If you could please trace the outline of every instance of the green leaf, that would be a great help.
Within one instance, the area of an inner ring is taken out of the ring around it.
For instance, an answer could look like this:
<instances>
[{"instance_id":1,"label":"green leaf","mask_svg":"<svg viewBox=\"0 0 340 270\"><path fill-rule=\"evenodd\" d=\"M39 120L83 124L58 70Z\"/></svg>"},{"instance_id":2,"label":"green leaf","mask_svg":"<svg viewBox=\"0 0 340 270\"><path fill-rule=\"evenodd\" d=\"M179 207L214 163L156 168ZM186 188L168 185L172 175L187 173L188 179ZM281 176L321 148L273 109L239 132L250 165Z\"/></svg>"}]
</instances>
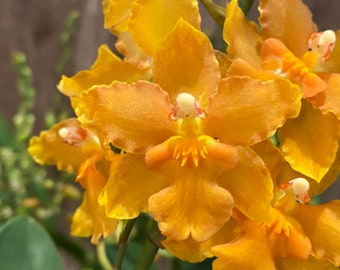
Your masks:
<instances>
[{"instance_id":1,"label":"green leaf","mask_svg":"<svg viewBox=\"0 0 340 270\"><path fill-rule=\"evenodd\" d=\"M30 270L62 270L63 268L61 259L57 250L53 242L46 231L33 219L27 216L18 216L11 219L0 228L0 269L13 270L21 269Z\"/></svg>"},{"instance_id":2,"label":"green leaf","mask_svg":"<svg viewBox=\"0 0 340 270\"><path fill-rule=\"evenodd\" d=\"M11 145L13 140L14 135L13 134L10 129L5 119L1 113L0 116L0 146L7 146L7 147Z\"/></svg>"}]
</instances>

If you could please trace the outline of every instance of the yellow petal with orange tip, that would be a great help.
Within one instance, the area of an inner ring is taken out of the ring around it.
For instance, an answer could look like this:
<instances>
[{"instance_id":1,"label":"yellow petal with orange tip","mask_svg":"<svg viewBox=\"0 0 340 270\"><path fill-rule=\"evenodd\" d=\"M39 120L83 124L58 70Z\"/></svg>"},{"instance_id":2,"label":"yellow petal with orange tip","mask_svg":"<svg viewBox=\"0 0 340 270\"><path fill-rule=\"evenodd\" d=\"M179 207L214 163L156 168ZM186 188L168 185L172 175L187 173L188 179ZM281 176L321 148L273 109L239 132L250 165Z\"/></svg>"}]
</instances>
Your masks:
<instances>
[{"instance_id":1,"label":"yellow petal with orange tip","mask_svg":"<svg viewBox=\"0 0 340 270\"><path fill-rule=\"evenodd\" d=\"M129 25L129 29L138 46L149 56L153 56L154 52L158 46L172 30L178 20L182 18L187 21L196 28L199 29L200 25L200 18L197 1L192 0L182 1L154 0L135 0L132 6L132 16Z\"/></svg>"},{"instance_id":2,"label":"yellow petal with orange tip","mask_svg":"<svg viewBox=\"0 0 340 270\"><path fill-rule=\"evenodd\" d=\"M182 92L187 92L194 96L197 101L204 110L208 106L209 98L216 90L220 77L219 67L214 50L208 38L205 34L198 30L182 19L180 19L173 30L155 53L154 57L153 76L153 81L158 84L169 93L170 99L173 105L178 94Z\"/></svg>"},{"instance_id":3,"label":"yellow petal with orange tip","mask_svg":"<svg viewBox=\"0 0 340 270\"><path fill-rule=\"evenodd\" d=\"M79 98L74 98L74 103L75 111L78 116L79 121L86 125L93 126L104 134L107 139L117 147L129 152L138 153L144 153L149 148L164 141L171 136L175 134L177 126L175 122L170 120L169 116L172 107L169 101L168 95L158 85L145 81L141 81L131 84L116 82L110 86L95 86L82 94Z\"/></svg>"},{"instance_id":4,"label":"yellow petal with orange tip","mask_svg":"<svg viewBox=\"0 0 340 270\"><path fill-rule=\"evenodd\" d=\"M147 168L145 164L143 155L135 155L127 153L122 155L120 159L111 170L111 175L103 189L99 198L99 203L104 207L107 216L118 219L129 219L137 217L142 212L146 212L148 208L147 206L149 197L167 186L166 178L160 174Z\"/></svg>"},{"instance_id":5,"label":"yellow petal with orange tip","mask_svg":"<svg viewBox=\"0 0 340 270\"><path fill-rule=\"evenodd\" d=\"M323 178L333 163L338 149L339 131L339 120L333 115L323 115L320 111L313 108L310 104L303 102L300 114L296 119L288 120L284 126L279 129L278 136L280 147L285 158L292 167L295 170L313 179L318 182Z\"/></svg>"},{"instance_id":6,"label":"yellow petal with orange tip","mask_svg":"<svg viewBox=\"0 0 340 270\"><path fill-rule=\"evenodd\" d=\"M262 40L259 34L258 29L255 23L246 19L244 14L238 5L238 1L232 0L227 4L226 15L226 19L224 24L223 33L223 39L227 42L228 46L227 50L229 58L235 59L240 58L256 68L260 68L261 62L259 55L260 45Z\"/></svg>"},{"instance_id":7,"label":"yellow petal with orange tip","mask_svg":"<svg viewBox=\"0 0 340 270\"><path fill-rule=\"evenodd\" d=\"M230 145L243 145L248 146L266 139L274 134L277 128L283 125L287 118L295 117L299 114L301 96L300 91L297 86L291 84L288 80L281 78L264 82L246 77L231 77L221 80L217 93L210 98L210 105L207 111L207 115L202 124L205 133L219 139L223 142Z\"/></svg>"},{"instance_id":8,"label":"yellow petal with orange tip","mask_svg":"<svg viewBox=\"0 0 340 270\"><path fill-rule=\"evenodd\" d=\"M312 245L312 251L315 257L329 260L339 267L340 263L340 241L337 240L340 239L340 200L335 200L328 203L314 206L300 204L296 206L292 214L300 223L304 231L311 241Z\"/></svg>"},{"instance_id":9,"label":"yellow petal with orange tip","mask_svg":"<svg viewBox=\"0 0 340 270\"><path fill-rule=\"evenodd\" d=\"M149 79L151 76L148 70L144 70L138 69L135 65L122 61L119 57L112 53L110 49L105 45L101 45L98 50L98 55L96 60L90 70L83 70L71 77L63 75L61 80L58 85L58 89L64 94L68 96L78 96L83 91L93 86L93 85L110 84L115 80L127 82L132 82L143 79Z\"/></svg>"},{"instance_id":10,"label":"yellow petal with orange tip","mask_svg":"<svg viewBox=\"0 0 340 270\"><path fill-rule=\"evenodd\" d=\"M259 21L261 25L261 36L265 39L271 37L279 39L297 56L301 58L304 53L308 51L308 41L310 34L317 31L317 28L311 19L312 15L307 6L300 0L280 0L278 1L262 0L260 1L259 10L260 14Z\"/></svg>"}]
</instances>

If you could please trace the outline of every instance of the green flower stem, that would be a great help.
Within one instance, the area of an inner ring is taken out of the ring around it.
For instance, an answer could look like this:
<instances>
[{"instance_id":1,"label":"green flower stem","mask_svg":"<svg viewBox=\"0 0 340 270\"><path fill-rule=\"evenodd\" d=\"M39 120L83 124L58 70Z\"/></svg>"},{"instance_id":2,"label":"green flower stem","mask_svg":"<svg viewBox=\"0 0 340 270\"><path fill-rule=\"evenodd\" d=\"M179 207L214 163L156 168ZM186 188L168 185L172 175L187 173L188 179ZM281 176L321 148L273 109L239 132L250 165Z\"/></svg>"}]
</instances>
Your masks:
<instances>
[{"instance_id":1,"label":"green flower stem","mask_svg":"<svg viewBox=\"0 0 340 270\"><path fill-rule=\"evenodd\" d=\"M254 0L238 0L238 4L241 9L245 15L247 15L253 4Z\"/></svg>"},{"instance_id":2,"label":"green flower stem","mask_svg":"<svg viewBox=\"0 0 340 270\"><path fill-rule=\"evenodd\" d=\"M121 267L127 246L128 239L131 232L134 226L136 219L137 218L129 220L128 220L126 224L124 229L120 235L118 243L118 248L114 264L113 269L115 270L119 270Z\"/></svg>"},{"instance_id":3,"label":"green flower stem","mask_svg":"<svg viewBox=\"0 0 340 270\"><path fill-rule=\"evenodd\" d=\"M160 239L161 235L159 233L158 227L156 222L153 220L151 225L149 237L146 241L144 245L143 249L134 267L134 270L143 270L150 269L151 266L158 251L160 247L160 241L163 239ZM159 242L159 244L156 243Z\"/></svg>"},{"instance_id":4,"label":"green flower stem","mask_svg":"<svg viewBox=\"0 0 340 270\"><path fill-rule=\"evenodd\" d=\"M222 26L223 26L225 19L226 15L225 12L225 8L216 4L211 0L200 0L200 1L205 7L211 16L216 22L218 24Z\"/></svg>"}]
</instances>

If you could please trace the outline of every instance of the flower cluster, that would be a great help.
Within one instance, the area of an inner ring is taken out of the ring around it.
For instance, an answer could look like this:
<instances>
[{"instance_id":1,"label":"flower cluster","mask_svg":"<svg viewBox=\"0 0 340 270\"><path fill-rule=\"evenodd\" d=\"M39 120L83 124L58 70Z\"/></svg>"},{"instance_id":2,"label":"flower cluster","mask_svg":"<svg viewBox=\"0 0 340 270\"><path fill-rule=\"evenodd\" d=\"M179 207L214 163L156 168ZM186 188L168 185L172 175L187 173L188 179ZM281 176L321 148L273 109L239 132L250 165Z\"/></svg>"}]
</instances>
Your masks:
<instances>
[{"instance_id":1,"label":"flower cluster","mask_svg":"<svg viewBox=\"0 0 340 270\"><path fill-rule=\"evenodd\" d=\"M310 12L301 0L259 0L259 25L246 19L236 0L227 3L223 37L228 46L224 53L214 50L208 37L200 29L200 14L197 1L157 0L103 0L104 27L117 37L116 48L124 58L116 56L105 44L99 48L97 60L89 70L81 71L71 77L63 76L58 86L59 90L70 98L76 117L62 122L30 140L29 152L39 164L56 164L59 170L78 171L77 180L85 190L83 202L74 214L71 227L72 234L78 236L92 236L93 244L114 232L120 220L133 219L143 212L149 213L155 220L164 239L161 244L179 259L196 262L215 256L212 269L337 269L340 264L340 201L333 201L319 205L309 205L311 197L321 193L334 182L340 170L339 148L340 128L340 46L337 42L340 33L329 30L320 33L312 21ZM278 139L276 145L271 141L274 136Z\"/></svg>"}]
</instances>

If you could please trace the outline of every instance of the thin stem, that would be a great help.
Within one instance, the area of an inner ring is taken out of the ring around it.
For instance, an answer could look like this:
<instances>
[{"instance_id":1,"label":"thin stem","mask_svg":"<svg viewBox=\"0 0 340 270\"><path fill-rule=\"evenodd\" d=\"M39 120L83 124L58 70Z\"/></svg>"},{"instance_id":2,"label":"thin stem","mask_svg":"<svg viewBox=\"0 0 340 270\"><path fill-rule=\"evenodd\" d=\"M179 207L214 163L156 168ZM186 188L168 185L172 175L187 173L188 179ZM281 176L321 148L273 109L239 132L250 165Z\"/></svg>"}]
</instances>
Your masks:
<instances>
[{"instance_id":1,"label":"thin stem","mask_svg":"<svg viewBox=\"0 0 340 270\"><path fill-rule=\"evenodd\" d=\"M241 9L245 15L247 15L253 4L254 0L238 0L238 4Z\"/></svg>"},{"instance_id":2,"label":"thin stem","mask_svg":"<svg viewBox=\"0 0 340 270\"><path fill-rule=\"evenodd\" d=\"M134 267L134 270L143 270L150 269L151 265L152 264L157 253L159 248L159 245L155 243L157 243L159 239L153 239L152 241L152 237L156 234L160 236L158 228L157 223L153 220L151 225L149 237L146 241L144 245L143 249Z\"/></svg>"},{"instance_id":3,"label":"thin stem","mask_svg":"<svg viewBox=\"0 0 340 270\"><path fill-rule=\"evenodd\" d=\"M121 267L127 246L128 239L136 220L136 218L134 219L128 220L126 224L124 229L120 235L118 243L118 247L116 256L113 268L115 270L119 270Z\"/></svg>"},{"instance_id":4,"label":"thin stem","mask_svg":"<svg viewBox=\"0 0 340 270\"><path fill-rule=\"evenodd\" d=\"M225 12L225 8L216 4L211 0L200 0L200 1L205 7L211 16L216 22L218 24L222 26L223 26L225 19L226 15Z\"/></svg>"}]
</instances>

